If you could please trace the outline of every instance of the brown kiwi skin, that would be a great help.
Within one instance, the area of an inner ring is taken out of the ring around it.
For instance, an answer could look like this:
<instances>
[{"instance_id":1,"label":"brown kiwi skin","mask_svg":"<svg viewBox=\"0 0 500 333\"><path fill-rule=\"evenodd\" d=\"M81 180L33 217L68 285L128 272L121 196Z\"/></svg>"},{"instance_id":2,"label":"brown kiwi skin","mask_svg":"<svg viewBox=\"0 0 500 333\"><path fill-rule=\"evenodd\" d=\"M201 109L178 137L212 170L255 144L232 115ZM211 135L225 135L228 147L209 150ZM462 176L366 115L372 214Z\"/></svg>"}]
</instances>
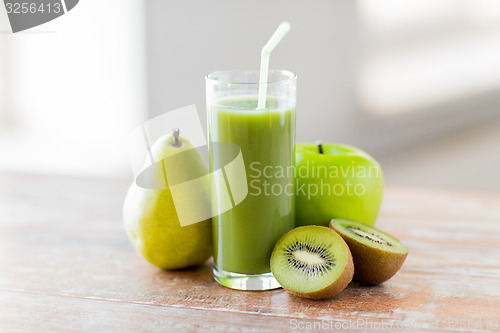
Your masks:
<instances>
[{"instance_id":1,"label":"brown kiwi skin","mask_svg":"<svg viewBox=\"0 0 500 333\"><path fill-rule=\"evenodd\" d=\"M409 252L403 253L397 253L389 252L376 248L372 248L336 230L332 220L329 225L330 228L338 233L347 243L352 253L355 270L353 280L360 283L368 285L377 285L386 281L399 271Z\"/></svg>"},{"instance_id":2,"label":"brown kiwi skin","mask_svg":"<svg viewBox=\"0 0 500 333\"><path fill-rule=\"evenodd\" d=\"M289 292L295 295L306 298L316 300L329 298L333 297L338 294L346 288L348 284L352 281L354 273L354 267L353 258L350 250L346 242L340 237L343 243L346 248L347 258L346 264L343 271L337 280L328 286L320 290L310 293L303 293L294 291L289 289L283 288ZM336 232L330 229L334 233L333 238L339 235ZM301 228L308 226L298 227ZM329 228L325 227L321 227L324 228Z\"/></svg>"}]
</instances>

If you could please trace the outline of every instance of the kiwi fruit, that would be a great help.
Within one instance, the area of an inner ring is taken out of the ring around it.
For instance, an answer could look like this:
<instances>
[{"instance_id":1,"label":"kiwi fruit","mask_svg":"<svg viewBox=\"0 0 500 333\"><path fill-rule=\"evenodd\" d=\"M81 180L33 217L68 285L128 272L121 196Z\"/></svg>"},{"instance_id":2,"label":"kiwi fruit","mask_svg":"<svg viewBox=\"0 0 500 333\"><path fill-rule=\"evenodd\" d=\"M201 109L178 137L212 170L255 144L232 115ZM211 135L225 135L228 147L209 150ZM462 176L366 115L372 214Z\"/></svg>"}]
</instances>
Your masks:
<instances>
[{"instance_id":1,"label":"kiwi fruit","mask_svg":"<svg viewBox=\"0 0 500 333\"><path fill-rule=\"evenodd\" d=\"M353 280L364 284L373 285L379 284L389 279L400 269L408 254L408 250L399 240L388 234L377 229L358 222L341 219L333 219L330 223L330 228L336 231L345 241L348 245L352 253L355 271Z\"/></svg>"},{"instance_id":2,"label":"kiwi fruit","mask_svg":"<svg viewBox=\"0 0 500 333\"><path fill-rule=\"evenodd\" d=\"M354 269L351 252L343 239L336 233L327 227L310 225L295 228L284 235L276 244L271 256L270 263L271 270L274 276L284 289L296 295L311 299L322 299L332 297L341 292L352 280Z\"/></svg>"}]
</instances>

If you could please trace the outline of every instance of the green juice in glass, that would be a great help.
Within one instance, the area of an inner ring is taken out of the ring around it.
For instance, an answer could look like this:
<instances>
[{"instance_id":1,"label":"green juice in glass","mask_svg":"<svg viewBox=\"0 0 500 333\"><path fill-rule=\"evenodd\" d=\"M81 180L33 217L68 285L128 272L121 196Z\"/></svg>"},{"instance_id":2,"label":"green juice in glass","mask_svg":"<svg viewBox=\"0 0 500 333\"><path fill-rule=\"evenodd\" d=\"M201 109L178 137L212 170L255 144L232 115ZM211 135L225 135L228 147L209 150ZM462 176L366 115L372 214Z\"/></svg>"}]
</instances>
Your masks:
<instances>
[{"instance_id":1,"label":"green juice in glass","mask_svg":"<svg viewBox=\"0 0 500 333\"><path fill-rule=\"evenodd\" d=\"M270 272L269 261L271 253L277 240L294 226L294 203L295 195L294 176L295 108L278 106L287 104L275 98L268 97L265 110L257 110L257 97L244 96L218 100L215 105L208 105L210 142L231 142L240 146L246 171L248 187L248 195L242 202L228 211L213 218L214 256L215 264L219 270L242 274L261 274ZM218 157L211 157L225 160L223 149Z\"/></svg>"}]
</instances>

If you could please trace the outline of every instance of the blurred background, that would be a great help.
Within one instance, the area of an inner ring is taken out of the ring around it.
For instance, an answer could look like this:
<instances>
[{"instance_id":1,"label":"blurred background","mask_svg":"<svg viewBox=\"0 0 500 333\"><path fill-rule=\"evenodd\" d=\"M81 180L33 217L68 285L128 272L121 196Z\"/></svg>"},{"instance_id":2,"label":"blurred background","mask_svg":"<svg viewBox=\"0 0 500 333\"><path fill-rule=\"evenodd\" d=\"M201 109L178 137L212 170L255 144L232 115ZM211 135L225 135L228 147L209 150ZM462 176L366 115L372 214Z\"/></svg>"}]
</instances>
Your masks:
<instances>
[{"instance_id":1,"label":"blurred background","mask_svg":"<svg viewBox=\"0 0 500 333\"><path fill-rule=\"evenodd\" d=\"M500 191L500 0L320 0L312 2L296 0L254 1L207 0L184 1L162 0L85 0L67 14L51 22L21 33L11 34L5 9L0 5L0 172L71 175L131 179L127 142L130 131L150 117L190 104L196 104L202 121L206 122L204 75L216 69L258 68L261 48L281 21L288 20L293 29L272 54L270 67L290 70L298 74L297 141L342 142L362 147L383 164L387 185L441 188L478 191Z\"/></svg>"}]
</instances>

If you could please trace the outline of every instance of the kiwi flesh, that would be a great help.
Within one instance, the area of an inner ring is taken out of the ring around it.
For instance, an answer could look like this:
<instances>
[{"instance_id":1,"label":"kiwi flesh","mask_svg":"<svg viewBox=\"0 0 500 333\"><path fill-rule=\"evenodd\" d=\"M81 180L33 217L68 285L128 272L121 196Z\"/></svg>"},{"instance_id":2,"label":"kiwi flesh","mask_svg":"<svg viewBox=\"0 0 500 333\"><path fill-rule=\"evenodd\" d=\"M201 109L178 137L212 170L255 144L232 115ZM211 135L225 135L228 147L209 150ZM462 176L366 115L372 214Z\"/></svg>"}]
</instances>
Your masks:
<instances>
[{"instance_id":1,"label":"kiwi flesh","mask_svg":"<svg viewBox=\"0 0 500 333\"><path fill-rule=\"evenodd\" d=\"M358 222L341 219L333 219L330 223L330 228L336 231L345 241L348 245L352 253L354 263L355 271L353 280L365 284L372 285L376 285L386 281L390 278L400 269L408 254L408 250L399 240L388 234L377 229Z\"/></svg>"},{"instance_id":2,"label":"kiwi flesh","mask_svg":"<svg viewBox=\"0 0 500 333\"><path fill-rule=\"evenodd\" d=\"M336 233L327 227L310 225L295 228L284 235L276 244L271 256L270 263L272 273L282 287L293 294L312 299L319 299L330 298L341 292L352 280L354 269L351 252L343 239Z\"/></svg>"}]
</instances>

